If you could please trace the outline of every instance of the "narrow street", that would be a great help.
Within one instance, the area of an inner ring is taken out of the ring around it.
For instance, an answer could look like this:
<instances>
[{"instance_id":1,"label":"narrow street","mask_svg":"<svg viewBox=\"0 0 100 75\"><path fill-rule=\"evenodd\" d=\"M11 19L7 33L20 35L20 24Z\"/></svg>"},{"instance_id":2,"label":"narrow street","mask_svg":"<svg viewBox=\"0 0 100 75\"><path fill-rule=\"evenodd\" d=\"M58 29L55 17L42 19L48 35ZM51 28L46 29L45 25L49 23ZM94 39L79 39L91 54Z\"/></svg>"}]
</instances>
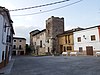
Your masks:
<instances>
[{"instance_id":1,"label":"narrow street","mask_svg":"<svg viewBox=\"0 0 100 75\"><path fill-rule=\"evenodd\" d=\"M16 56L18 57L13 57L13 59L15 59L13 66L10 73L8 74L1 74L4 75L100 75L100 57L88 56L74 56L76 57L72 56L71 57L63 56L46 56L40 57L24 56Z\"/></svg>"}]
</instances>

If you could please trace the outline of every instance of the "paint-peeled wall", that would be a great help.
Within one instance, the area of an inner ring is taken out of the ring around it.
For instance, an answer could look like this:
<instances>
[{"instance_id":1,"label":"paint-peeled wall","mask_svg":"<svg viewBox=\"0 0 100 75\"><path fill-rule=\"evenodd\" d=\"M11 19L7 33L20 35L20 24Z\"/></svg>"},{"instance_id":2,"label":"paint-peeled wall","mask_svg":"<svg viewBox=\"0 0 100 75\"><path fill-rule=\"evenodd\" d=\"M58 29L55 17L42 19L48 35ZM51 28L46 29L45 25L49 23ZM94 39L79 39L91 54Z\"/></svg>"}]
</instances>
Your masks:
<instances>
[{"instance_id":1,"label":"paint-peeled wall","mask_svg":"<svg viewBox=\"0 0 100 75\"><path fill-rule=\"evenodd\" d=\"M46 32L45 31L38 34L37 34L33 36L33 45L35 49L35 52L37 52L38 54L45 54L46 51ZM40 44L41 41L41 44ZM42 44L42 45L41 45Z\"/></svg>"}]
</instances>

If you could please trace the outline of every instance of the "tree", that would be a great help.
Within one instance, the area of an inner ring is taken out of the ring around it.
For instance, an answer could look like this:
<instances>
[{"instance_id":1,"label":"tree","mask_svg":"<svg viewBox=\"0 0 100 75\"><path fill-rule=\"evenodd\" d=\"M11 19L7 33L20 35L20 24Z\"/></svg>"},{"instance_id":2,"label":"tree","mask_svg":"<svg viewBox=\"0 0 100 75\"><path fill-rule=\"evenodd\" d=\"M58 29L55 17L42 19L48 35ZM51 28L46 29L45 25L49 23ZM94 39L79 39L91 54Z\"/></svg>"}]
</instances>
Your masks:
<instances>
[{"instance_id":1,"label":"tree","mask_svg":"<svg viewBox=\"0 0 100 75\"><path fill-rule=\"evenodd\" d=\"M31 53L32 51L32 50L28 44L26 44L26 53L27 55Z\"/></svg>"}]
</instances>

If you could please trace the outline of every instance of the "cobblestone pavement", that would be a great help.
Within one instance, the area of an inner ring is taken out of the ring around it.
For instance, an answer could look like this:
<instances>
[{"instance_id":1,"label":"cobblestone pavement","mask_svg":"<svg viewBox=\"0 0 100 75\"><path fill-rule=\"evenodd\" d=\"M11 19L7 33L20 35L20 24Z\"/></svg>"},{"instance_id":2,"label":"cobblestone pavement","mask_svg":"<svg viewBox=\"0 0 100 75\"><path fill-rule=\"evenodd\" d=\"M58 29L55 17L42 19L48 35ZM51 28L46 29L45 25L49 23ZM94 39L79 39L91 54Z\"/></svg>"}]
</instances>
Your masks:
<instances>
[{"instance_id":1,"label":"cobblestone pavement","mask_svg":"<svg viewBox=\"0 0 100 75\"><path fill-rule=\"evenodd\" d=\"M46 56L40 57L24 56L18 56L13 58L15 59L15 60L12 68L9 74L2 74L5 75L100 75L100 57L88 56L73 56L69 57L65 56Z\"/></svg>"}]
</instances>

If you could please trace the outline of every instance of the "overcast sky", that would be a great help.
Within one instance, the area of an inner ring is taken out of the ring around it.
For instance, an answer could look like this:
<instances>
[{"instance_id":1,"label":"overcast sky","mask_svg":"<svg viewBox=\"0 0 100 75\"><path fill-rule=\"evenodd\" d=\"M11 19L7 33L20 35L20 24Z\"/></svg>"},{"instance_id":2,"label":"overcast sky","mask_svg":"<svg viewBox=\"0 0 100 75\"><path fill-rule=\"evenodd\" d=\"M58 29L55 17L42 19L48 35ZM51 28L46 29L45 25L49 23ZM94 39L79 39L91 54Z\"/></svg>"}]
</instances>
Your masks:
<instances>
[{"instance_id":1,"label":"overcast sky","mask_svg":"<svg viewBox=\"0 0 100 75\"><path fill-rule=\"evenodd\" d=\"M79 0L70 0L63 3L54 5L45 7L31 9L19 11L14 11L10 12L11 16L12 19L14 23L13 24L15 32L15 36L23 37L27 39L27 43L29 43L29 32L31 32L33 30L37 29L41 30L45 28L46 24L45 22L48 18L52 16L59 17L64 17L65 23L64 22L65 26L65 30L66 30L78 27L89 27L97 25L100 25L100 0L83 0L80 2L76 4L72 5L56 10L52 11L39 14L28 15L24 16L14 16L17 15L21 15L35 13L44 11L49 10L63 6L77 1L81 1ZM59 1L63 1L61 0L0 0L0 6L6 7L7 9L11 10L16 9L29 7L36 6L49 3Z\"/></svg>"}]
</instances>

